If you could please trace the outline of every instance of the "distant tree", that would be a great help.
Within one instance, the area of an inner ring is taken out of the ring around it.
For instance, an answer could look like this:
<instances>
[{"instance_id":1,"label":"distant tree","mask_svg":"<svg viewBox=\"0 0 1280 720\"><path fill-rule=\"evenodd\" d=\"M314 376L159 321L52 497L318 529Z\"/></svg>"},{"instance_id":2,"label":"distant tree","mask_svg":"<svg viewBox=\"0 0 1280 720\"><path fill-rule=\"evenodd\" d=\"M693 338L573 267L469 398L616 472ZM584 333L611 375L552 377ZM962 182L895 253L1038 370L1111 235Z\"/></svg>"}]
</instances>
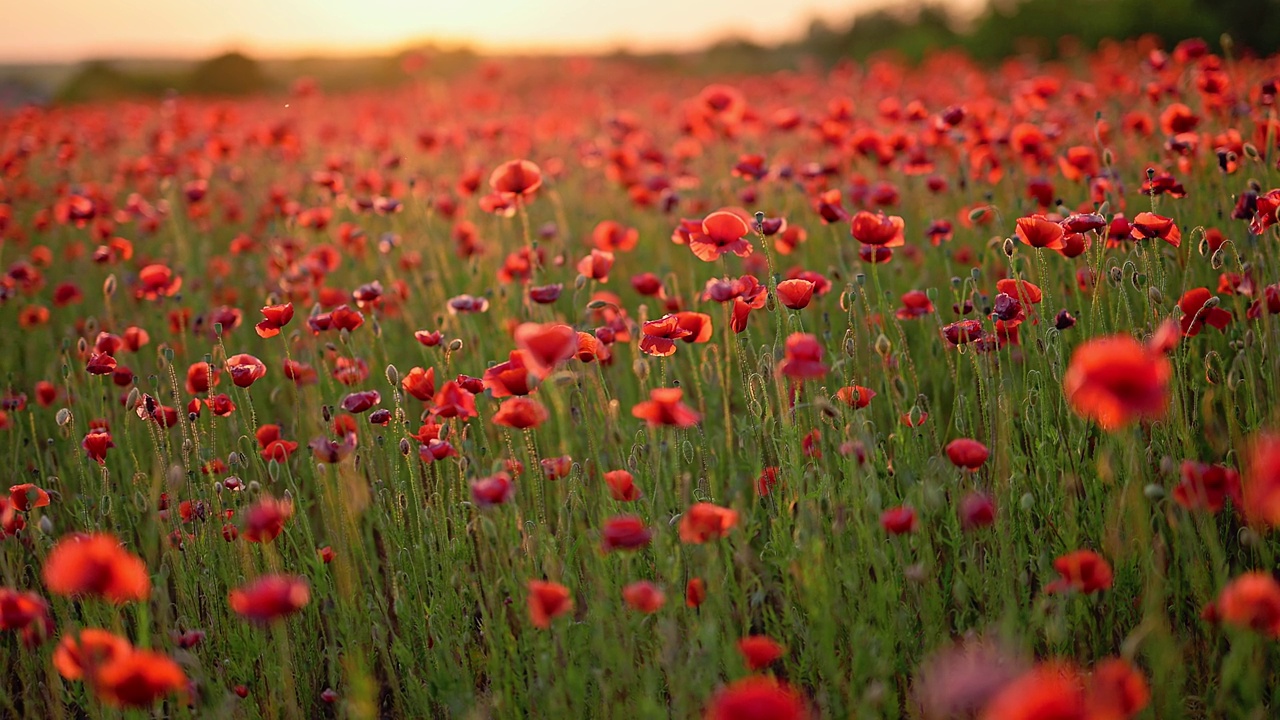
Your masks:
<instances>
[{"instance_id":1,"label":"distant tree","mask_svg":"<svg viewBox=\"0 0 1280 720\"><path fill-rule=\"evenodd\" d=\"M158 75L134 74L122 72L108 61L97 60L85 63L57 89L52 98L55 103L66 104L110 100L133 97L156 97L175 86L175 78Z\"/></svg>"},{"instance_id":2,"label":"distant tree","mask_svg":"<svg viewBox=\"0 0 1280 720\"><path fill-rule=\"evenodd\" d=\"M193 94L227 96L245 95L260 92L268 88L270 84L258 62L241 53L231 52L204 61L193 68L186 84L186 91Z\"/></svg>"}]
</instances>

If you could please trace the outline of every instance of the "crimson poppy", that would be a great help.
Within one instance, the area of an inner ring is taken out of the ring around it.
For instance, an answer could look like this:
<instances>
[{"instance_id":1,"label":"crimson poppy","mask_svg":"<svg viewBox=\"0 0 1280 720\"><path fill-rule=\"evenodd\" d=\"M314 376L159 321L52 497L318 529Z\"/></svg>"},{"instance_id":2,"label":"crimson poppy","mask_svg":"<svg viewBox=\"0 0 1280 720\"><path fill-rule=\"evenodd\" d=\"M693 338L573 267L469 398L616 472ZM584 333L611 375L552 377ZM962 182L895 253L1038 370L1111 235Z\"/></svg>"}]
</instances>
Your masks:
<instances>
[{"instance_id":1,"label":"crimson poppy","mask_svg":"<svg viewBox=\"0 0 1280 720\"><path fill-rule=\"evenodd\" d=\"M514 495L515 487L511 477L508 473L502 472L492 476L472 481L470 485L472 499L479 507L487 507L507 503Z\"/></svg>"},{"instance_id":2,"label":"crimson poppy","mask_svg":"<svg viewBox=\"0 0 1280 720\"><path fill-rule=\"evenodd\" d=\"M748 257L754 249L746 237L751 230L746 221L736 213L722 210L706 216L698 229L690 232L688 236L688 245L697 258L706 262L712 262L718 259L724 254L731 253L741 257Z\"/></svg>"},{"instance_id":3,"label":"crimson poppy","mask_svg":"<svg viewBox=\"0 0 1280 720\"><path fill-rule=\"evenodd\" d=\"M1046 585L1046 592L1058 593L1074 590L1089 594L1108 589L1112 586L1113 572L1108 562L1095 552L1088 550L1078 550L1059 557L1054 562L1055 570L1059 573L1060 578Z\"/></svg>"},{"instance_id":4,"label":"crimson poppy","mask_svg":"<svg viewBox=\"0 0 1280 720\"><path fill-rule=\"evenodd\" d=\"M632 474L624 469L604 472L604 481L609 488L611 497L615 500L622 502L632 502L642 497L642 492L636 487Z\"/></svg>"},{"instance_id":5,"label":"crimson poppy","mask_svg":"<svg viewBox=\"0 0 1280 720\"><path fill-rule=\"evenodd\" d=\"M228 597L232 610L242 617L256 623L266 623L283 618L300 610L310 602L310 585L304 577L281 574L271 574L262 576L244 586L231 590Z\"/></svg>"},{"instance_id":6,"label":"crimson poppy","mask_svg":"<svg viewBox=\"0 0 1280 720\"><path fill-rule=\"evenodd\" d=\"M650 427L671 426L682 428L692 427L700 421L701 415L682 402L683 392L682 388L655 388L650 391L650 399L636 404L632 409L633 416L645 420Z\"/></svg>"},{"instance_id":7,"label":"crimson poppy","mask_svg":"<svg viewBox=\"0 0 1280 720\"><path fill-rule=\"evenodd\" d=\"M744 660L749 671L756 671L767 667L783 656L785 649L774 640L764 635L753 635L741 639L737 642L737 647Z\"/></svg>"},{"instance_id":8,"label":"crimson poppy","mask_svg":"<svg viewBox=\"0 0 1280 720\"><path fill-rule=\"evenodd\" d=\"M70 597L99 596L117 603L147 599L150 593L151 583L145 564L140 558L121 547L114 536L102 533L88 535L74 534L65 536L56 543L45 560L43 568L44 581L51 592Z\"/></svg>"},{"instance_id":9,"label":"crimson poppy","mask_svg":"<svg viewBox=\"0 0 1280 720\"><path fill-rule=\"evenodd\" d=\"M558 583L538 580L530 580L527 585L528 591L528 607L531 620L534 626L543 629L549 628L552 620L573 610L573 602L568 588Z\"/></svg>"},{"instance_id":10,"label":"crimson poppy","mask_svg":"<svg viewBox=\"0 0 1280 720\"><path fill-rule=\"evenodd\" d=\"M1235 578L1224 587L1216 602L1217 611L1223 622L1254 631L1270 639L1280 639L1280 585L1270 573L1260 572L1247 572Z\"/></svg>"},{"instance_id":11,"label":"crimson poppy","mask_svg":"<svg viewBox=\"0 0 1280 720\"><path fill-rule=\"evenodd\" d=\"M678 530L681 541L685 543L698 544L725 537L732 528L738 524L739 517L736 511L709 503L701 502L694 504L682 515Z\"/></svg>"},{"instance_id":12,"label":"crimson poppy","mask_svg":"<svg viewBox=\"0 0 1280 720\"><path fill-rule=\"evenodd\" d=\"M534 398L515 396L504 400L491 420L494 424L521 430L535 428L547 420L550 416L548 410Z\"/></svg>"},{"instance_id":13,"label":"crimson poppy","mask_svg":"<svg viewBox=\"0 0 1280 720\"><path fill-rule=\"evenodd\" d=\"M811 716L802 698L794 690L773 678L764 676L749 676L732 683L718 691L711 699L704 715L705 720L750 720L767 718L771 720L805 720Z\"/></svg>"},{"instance_id":14,"label":"crimson poppy","mask_svg":"<svg viewBox=\"0 0 1280 720\"><path fill-rule=\"evenodd\" d=\"M1163 414L1169 402L1168 387L1172 374L1172 367L1167 359L1126 335L1118 335L1092 340L1077 348L1064 375L1063 385L1068 401L1077 413L1096 422L1107 431L1119 429L1142 417L1154 417Z\"/></svg>"},{"instance_id":15,"label":"crimson poppy","mask_svg":"<svg viewBox=\"0 0 1280 720\"><path fill-rule=\"evenodd\" d=\"M637 581L629 584L623 588L622 595L625 602L632 609L645 614L651 614L656 612L665 604L666 598L662 590L650 582L644 581Z\"/></svg>"}]
</instances>

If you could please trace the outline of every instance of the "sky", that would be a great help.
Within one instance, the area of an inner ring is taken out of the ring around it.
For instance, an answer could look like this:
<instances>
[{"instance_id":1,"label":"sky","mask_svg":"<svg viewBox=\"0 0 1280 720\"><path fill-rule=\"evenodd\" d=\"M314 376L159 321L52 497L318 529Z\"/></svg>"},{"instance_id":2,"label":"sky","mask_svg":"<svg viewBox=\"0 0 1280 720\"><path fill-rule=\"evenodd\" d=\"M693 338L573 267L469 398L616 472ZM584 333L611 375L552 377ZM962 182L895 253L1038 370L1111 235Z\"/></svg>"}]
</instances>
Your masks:
<instances>
[{"instance_id":1,"label":"sky","mask_svg":"<svg viewBox=\"0 0 1280 720\"><path fill-rule=\"evenodd\" d=\"M682 50L731 35L763 42L782 40L801 35L815 17L843 23L859 10L892 4L891 0L195 0L7 0L0 29L0 62L61 62L103 57L202 57L234 49L266 58L309 54L340 55L399 49L420 41L467 44L482 50L602 51L624 47L634 50ZM977 0L952 0L970 6Z\"/></svg>"}]
</instances>

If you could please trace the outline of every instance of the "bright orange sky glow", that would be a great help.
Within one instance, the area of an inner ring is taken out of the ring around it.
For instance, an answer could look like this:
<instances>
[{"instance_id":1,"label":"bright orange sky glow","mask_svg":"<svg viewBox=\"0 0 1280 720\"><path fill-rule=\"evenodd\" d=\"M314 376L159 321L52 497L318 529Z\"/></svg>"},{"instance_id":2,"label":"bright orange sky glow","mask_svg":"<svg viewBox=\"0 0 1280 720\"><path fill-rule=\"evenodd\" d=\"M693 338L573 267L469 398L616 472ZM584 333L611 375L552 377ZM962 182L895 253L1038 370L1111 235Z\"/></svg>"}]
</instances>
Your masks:
<instances>
[{"instance_id":1,"label":"bright orange sky glow","mask_svg":"<svg viewBox=\"0 0 1280 720\"><path fill-rule=\"evenodd\" d=\"M732 34L760 41L777 41L800 35L813 17L843 22L859 10L890 4L883 0L647 0L636 2L581 0L222 0L213 3L186 0L47 0L10 4L0 28L0 61L65 61L99 57L198 57L230 49L270 56L306 54L345 54L393 49L428 40L470 44L482 49L505 50L517 49L598 51L624 47L637 50L686 49Z\"/></svg>"}]
</instances>

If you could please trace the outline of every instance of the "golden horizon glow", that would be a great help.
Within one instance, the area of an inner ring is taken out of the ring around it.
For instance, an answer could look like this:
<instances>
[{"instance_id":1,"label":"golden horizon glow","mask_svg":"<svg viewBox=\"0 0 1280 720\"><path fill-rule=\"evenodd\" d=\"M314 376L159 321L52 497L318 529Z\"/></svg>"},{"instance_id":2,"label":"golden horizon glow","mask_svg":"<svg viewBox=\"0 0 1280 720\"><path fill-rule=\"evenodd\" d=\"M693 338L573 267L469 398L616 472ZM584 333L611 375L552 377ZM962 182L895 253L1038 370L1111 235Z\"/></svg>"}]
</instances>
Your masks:
<instances>
[{"instance_id":1,"label":"golden horizon glow","mask_svg":"<svg viewBox=\"0 0 1280 720\"><path fill-rule=\"evenodd\" d=\"M777 42L801 35L814 18L843 23L857 12L894 3L884 0L800 0L791 4L768 0L649 0L643 3L609 3L596 0L473 0L461 2L434 0L224 0L218 3L195 3L188 0L49 0L8 8L0 34L0 62L64 62L103 57L196 58L234 49L261 57L359 54L391 51L429 42L447 46L466 46L489 52L602 52L621 48L639 51L692 49L724 37L741 37L760 42ZM954 4L972 6L979 0L957 0Z\"/></svg>"}]
</instances>

